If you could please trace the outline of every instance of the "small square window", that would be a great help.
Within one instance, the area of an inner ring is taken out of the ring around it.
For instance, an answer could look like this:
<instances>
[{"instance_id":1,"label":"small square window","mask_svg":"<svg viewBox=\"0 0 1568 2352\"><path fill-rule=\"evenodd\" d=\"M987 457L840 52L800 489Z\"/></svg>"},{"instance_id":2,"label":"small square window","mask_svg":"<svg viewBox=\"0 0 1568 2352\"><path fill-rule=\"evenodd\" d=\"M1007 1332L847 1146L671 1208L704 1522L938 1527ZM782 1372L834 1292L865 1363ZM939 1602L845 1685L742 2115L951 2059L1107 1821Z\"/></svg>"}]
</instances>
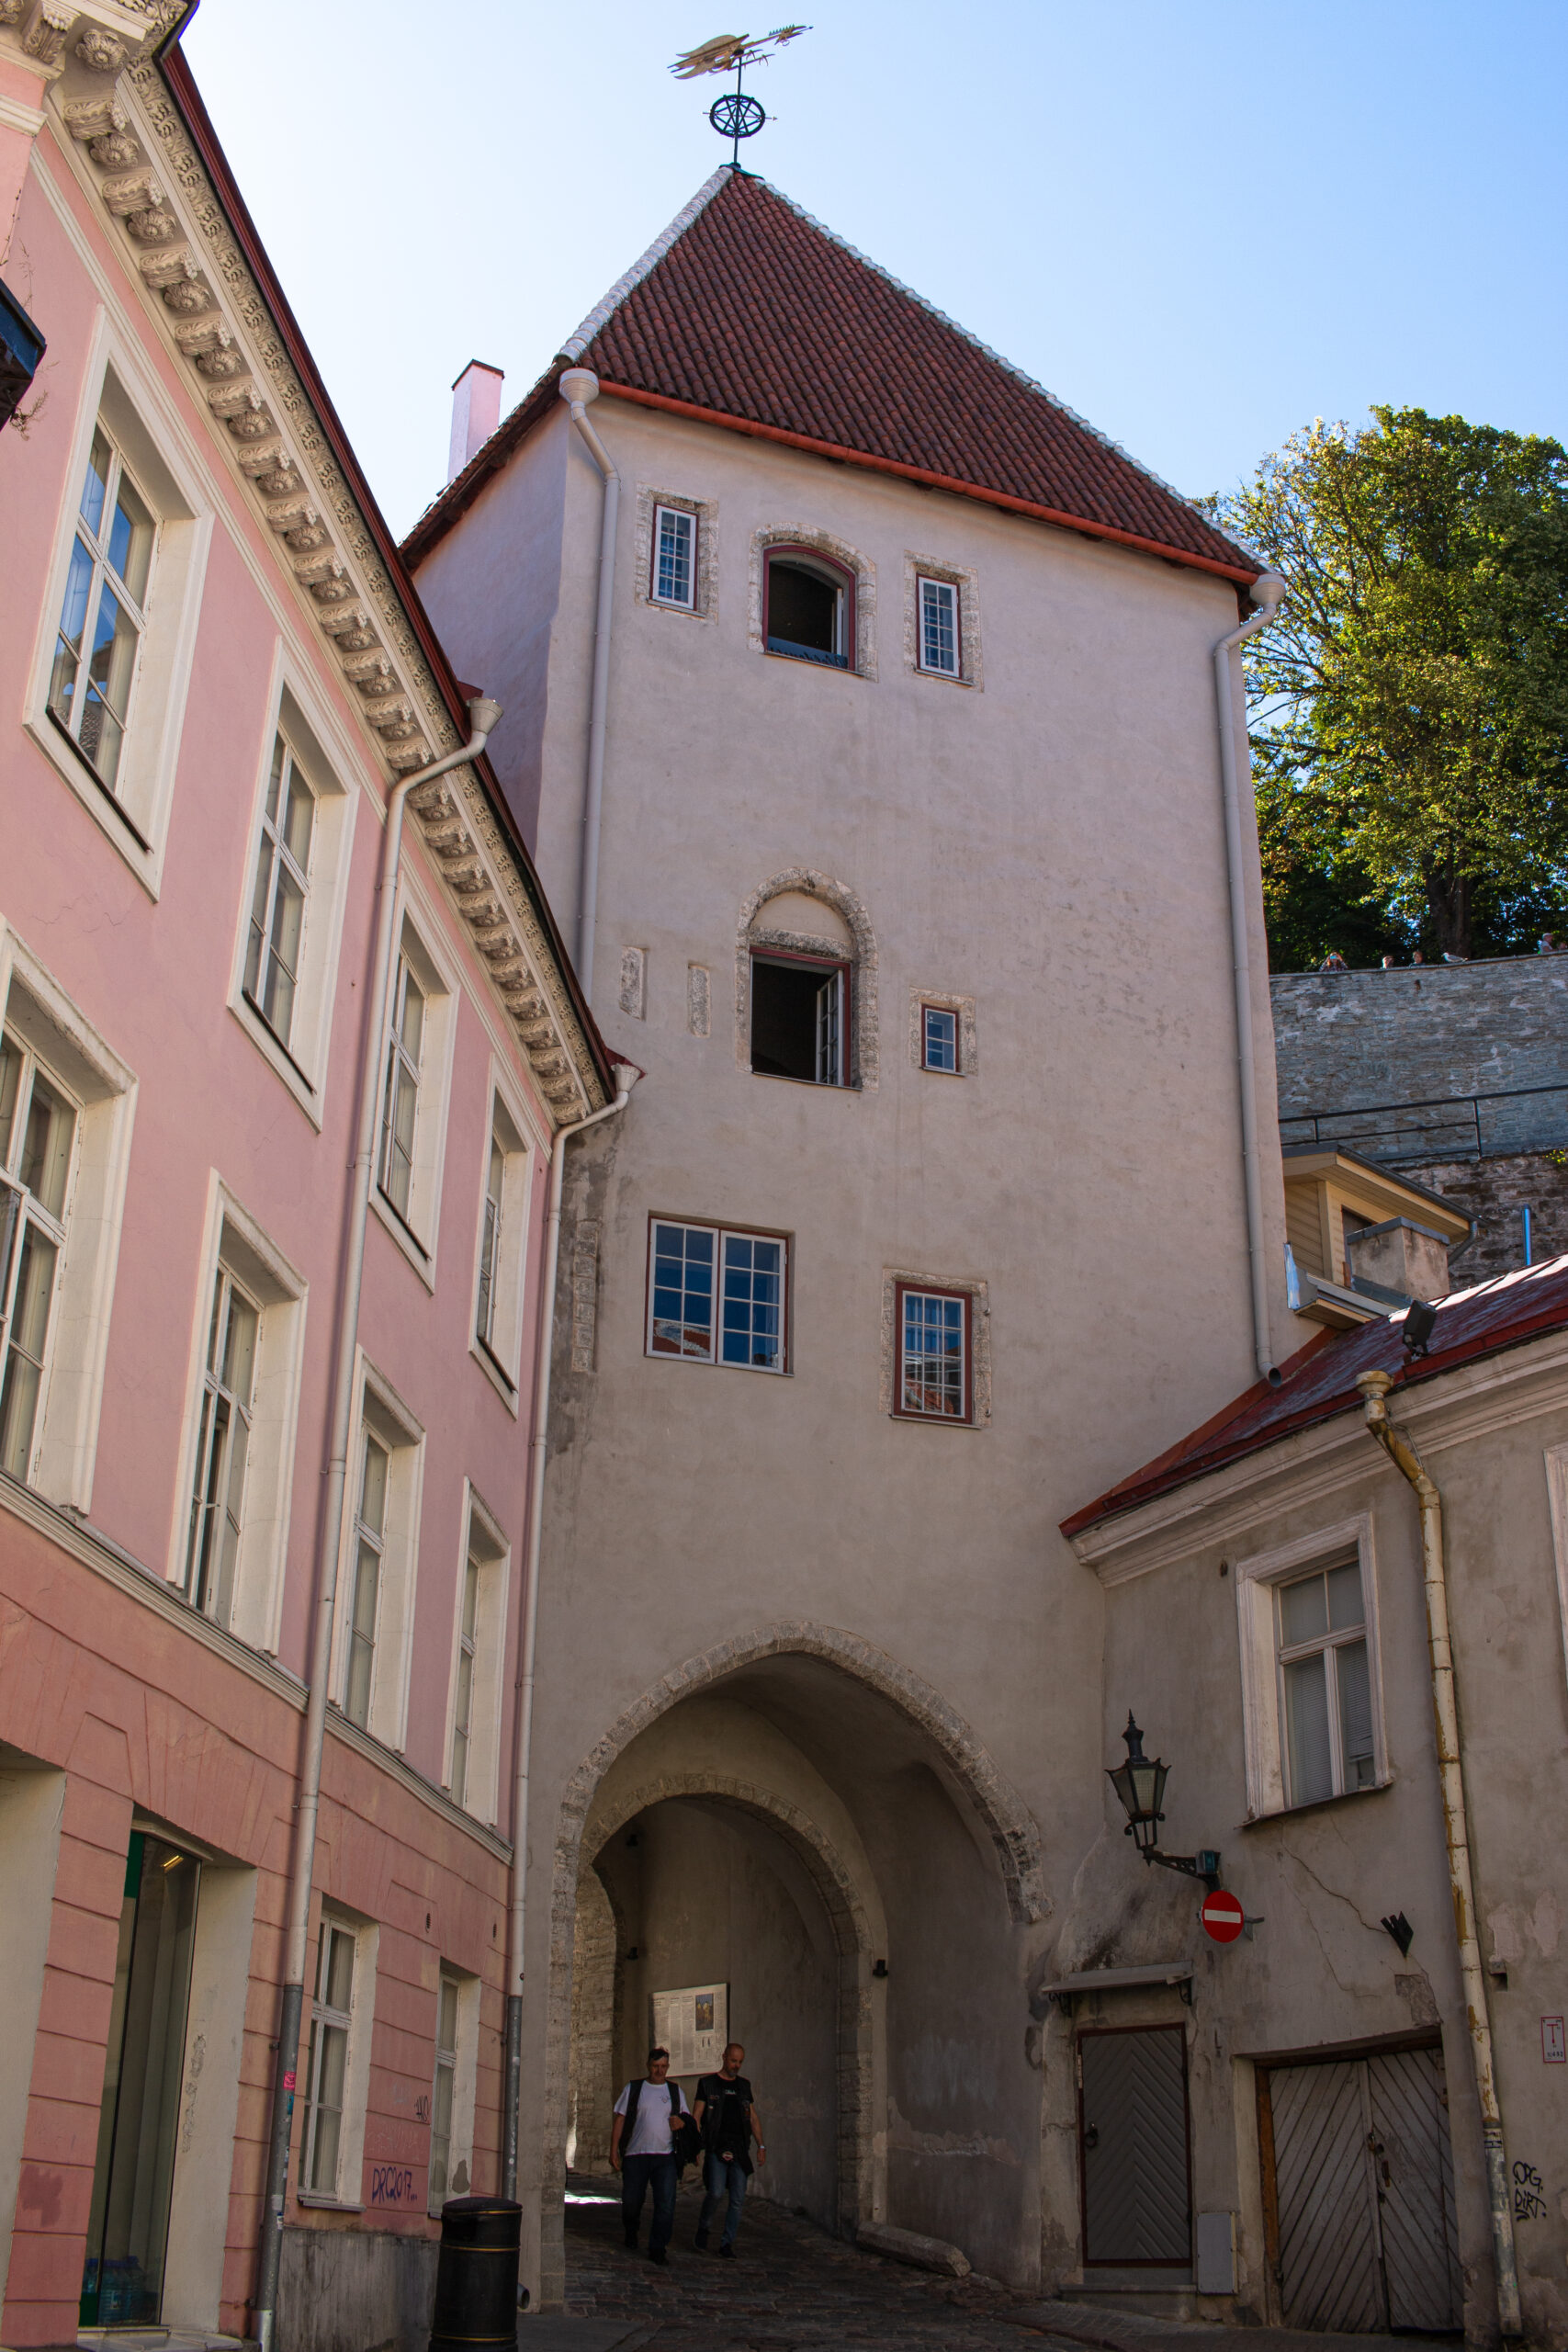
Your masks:
<instances>
[{"instance_id":1,"label":"small square window","mask_svg":"<svg viewBox=\"0 0 1568 2352\"><path fill-rule=\"evenodd\" d=\"M919 580L919 660L922 671L957 679L961 673L960 592L953 583L922 576Z\"/></svg>"},{"instance_id":2,"label":"small square window","mask_svg":"<svg viewBox=\"0 0 1568 2352\"><path fill-rule=\"evenodd\" d=\"M787 1244L782 1237L743 1233L655 1219L651 1223L647 1353L777 1373L785 1370L785 1335Z\"/></svg>"},{"instance_id":3,"label":"small square window","mask_svg":"<svg viewBox=\"0 0 1568 2352\"><path fill-rule=\"evenodd\" d=\"M953 1010L928 1004L921 1007L922 1067L930 1070L955 1074L959 1071L959 1040L958 1013Z\"/></svg>"},{"instance_id":4,"label":"small square window","mask_svg":"<svg viewBox=\"0 0 1568 2352\"><path fill-rule=\"evenodd\" d=\"M694 514L663 504L655 507L654 519L652 576L649 594L653 601L690 610L695 606L697 520Z\"/></svg>"},{"instance_id":5,"label":"small square window","mask_svg":"<svg viewBox=\"0 0 1568 2352\"><path fill-rule=\"evenodd\" d=\"M972 1419L971 1330L972 1300L966 1293L929 1290L899 1283L897 1295L897 1373L894 1407L895 1415L961 1424Z\"/></svg>"}]
</instances>

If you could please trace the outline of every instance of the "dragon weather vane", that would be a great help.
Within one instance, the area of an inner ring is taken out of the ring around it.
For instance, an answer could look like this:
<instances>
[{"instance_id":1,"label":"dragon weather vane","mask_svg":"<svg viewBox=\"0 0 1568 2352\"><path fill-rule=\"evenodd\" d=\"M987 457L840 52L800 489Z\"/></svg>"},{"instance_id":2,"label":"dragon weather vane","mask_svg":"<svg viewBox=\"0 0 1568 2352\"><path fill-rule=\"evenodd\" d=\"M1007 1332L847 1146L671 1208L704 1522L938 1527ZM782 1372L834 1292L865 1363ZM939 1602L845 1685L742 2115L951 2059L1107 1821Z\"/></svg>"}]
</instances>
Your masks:
<instances>
[{"instance_id":1,"label":"dragon weather vane","mask_svg":"<svg viewBox=\"0 0 1568 2352\"><path fill-rule=\"evenodd\" d=\"M715 37L680 57L669 70L682 80L736 71L735 90L723 94L711 107L708 119L716 132L733 141L732 163L738 167L739 141L757 135L768 119L759 100L742 91L742 77L746 65L768 62L773 54L811 28L791 23L761 37L726 35Z\"/></svg>"}]
</instances>

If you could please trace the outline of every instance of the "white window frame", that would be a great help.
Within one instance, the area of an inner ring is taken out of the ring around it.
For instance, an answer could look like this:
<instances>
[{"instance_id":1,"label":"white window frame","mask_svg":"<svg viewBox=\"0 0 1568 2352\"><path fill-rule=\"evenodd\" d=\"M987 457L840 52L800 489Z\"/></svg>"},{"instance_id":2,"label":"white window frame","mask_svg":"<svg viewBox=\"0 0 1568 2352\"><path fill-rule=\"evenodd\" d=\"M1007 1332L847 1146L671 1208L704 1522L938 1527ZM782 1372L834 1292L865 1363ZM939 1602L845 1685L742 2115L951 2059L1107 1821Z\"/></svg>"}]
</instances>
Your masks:
<instances>
[{"instance_id":1,"label":"white window frame","mask_svg":"<svg viewBox=\"0 0 1568 2352\"><path fill-rule=\"evenodd\" d=\"M228 1001L230 1010L316 1128L321 1127L332 1029L359 794L342 781L355 771L355 753L309 682L286 658L282 639L277 639L261 735L243 869L238 892L237 924ZM308 893L289 1038L281 1040L246 990L245 981L256 866L275 746L281 734L316 796Z\"/></svg>"},{"instance_id":2,"label":"white window frame","mask_svg":"<svg viewBox=\"0 0 1568 2352\"><path fill-rule=\"evenodd\" d=\"M963 590L957 582L919 571L917 575L917 662L923 673L961 681L963 677ZM939 598L944 594L951 599L952 662L945 662L928 660L927 626L928 591Z\"/></svg>"},{"instance_id":3,"label":"white window frame","mask_svg":"<svg viewBox=\"0 0 1568 2352\"><path fill-rule=\"evenodd\" d=\"M963 1055L963 1026L961 1012L957 1007L939 1004L929 999L922 1000L919 1009L920 1038L920 1068L932 1074L959 1076L964 1074ZM946 1065L931 1059L929 1018L933 1015L952 1023L952 1065Z\"/></svg>"},{"instance_id":4,"label":"white window frame","mask_svg":"<svg viewBox=\"0 0 1568 2352\"><path fill-rule=\"evenodd\" d=\"M1279 1657L1277 1588L1315 1570L1337 1566L1354 1556L1359 1563L1365 1617L1374 1761L1373 1790L1387 1785L1391 1776L1386 1751L1379 1629L1378 1590L1371 1516L1364 1513L1234 1563L1242 1684L1244 1745L1248 1818L1264 1818L1297 1809L1287 1803L1283 1706ZM1360 1788L1310 1803L1325 1804L1351 1801L1371 1792Z\"/></svg>"},{"instance_id":5,"label":"white window frame","mask_svg":"<svg viewBox=\"0 0 1568 2352\"><path fill-rule=\"evenodd\" d=\"M790 1372L791 1245L788 1236L759 1229L723 1227L695 1218L653 1214L649 1218L645 1334L645 1356L660 1363L702 1363L722 1369L780 1376ZM660 1227L710 1233L715 1238L713 1314L707 1351L674 1351L654 1347L656 1234ZM767 1364L726 1363L722 1355L724 1247L728 1239L764 1243L780 1249L779 1344L776 1363Z\"/></svg>"},{"instance_id":6,"label":"white window frame","mask_svg":"<svg viewBox=\"0 0 1568 2352\"><path fill-rule=\"evenodd\" d=\"M453 2056L446 2197L465 2195L471 2190L480 1996L480 1979L444 1960L440 1964L435 2020L439 2029L439 1981L453 1984L457 1993L456 2042ZM440 2070L440 2051L433 2034L432 2125L434 2130L437 2077ZM433 2218L440 2216L441 2205L427 2167L427 2209Z\"/></svg>"},{"instance_id":7,"label":"white window frame","mask_svg":"<svg viewBox=\"0 0 1568 2352\"><path fill-rule=\"evenodd\" d=\"M482 1156L469 1351L514 1418L520 1408L526 1273L529 1262L535 1154L525 1114L497 1059L491 1058L489 1090L491 1113ZM488 1334L480 1328L490 1212L490 1169L492 1141L501 1143L502 1159L499 1246L490 1275L490 1329Z\"/></svg>"},{"instance_id":8,"label":"white window frame","mask_svg":"<svg viewBox=\"0 0 1568 2352\"><path fill-rule=\"evenodd\" d=\"M92 341L56 523L54 558L46 584L26 705L25 728L152 897L159 893L213 523L211 492L192 466L184 434L141 355L112 330L107 311L100 311ZM124 459L155 524L155 539L123 751L113 791L105 786L49 707L49 690L83 487L94 435L100 422Z\"/></svg>"},{"instance_id":9,"label":"white window frame","mask_svg":"<svg viewBox=\"0 0 1568 2352\"><path fill-rule=\"evenodd\" d=\"M371 1365L361 1349L356 1357L355 1406L348 1461L348 1487L338 1577L331 1695L344 1722L357 1556L358 1486L367 1429L387 1448L389 1456L372 1679L366 1733L388 1748L400 1753L406 1745L425 1447L425 1431L386 1377Z\"/></svg>"},{"instance_id":10,"label":"white window frame","mask_svg":"<svg viewBox=\"0 0 1568 2352\"><path fill-rule=\"evenodd\" d=\"M279 1645L304 1354L308 1283L215 1170L209 1172L202 1245L196 1287L181 1457L165 1575L177 1589L184 1591L213 1292L223 1269L260 1305L261 1314L247 1473L230 1630L254 1648L275 1655Z\"/></svg>"},{"instance_id":11,"label":"white window frame","mask_svg":"<svg viewBox=\"0 0 1568 2352\"><path fill-rule=\"evenodd\" d=\"M649 590L649 602L665 607L690 612L696 611L700 517L695 512L660 501L654 503L651 537L651 562ZM666 594L659 589L664 517L686 526L686 595Z\"/></svg>"},{"instance_id":12,"label":"white window frame","mask_svg":"<svg viewBox=\"0 0 1568 2352\"><path fill-rule=\"evenodd\" d=\"M443 1784L465 1811L488 1826L494 1826L499 1815L501 1738L512 1548L503 1529L468 1480L465 1480L461 1543L457 1567L452 1653L444 1751ZM463 1651L466 1580L470 1556L477 1562L479 1579L465 1782L460 1797L456 1787L455 1751Z\"/></svg>"},{"instance_id":13,"label":"white window frame","mask_svg":"<svg viewBox=\"0 0 1568 2352\"><path fill-rule=\"evenodd\" d=\"M370 1202L378 1218L429 1289L434 1290L457 1009L462 989L444 952L434 944L442 936L435 917L418 896L405 868L393 974L405 960L425 996L425 1023L422 1045L409 1207L406 1216L381 1188L382 1159L397 991L390 991L378 1065L376 1148Z\"/></svg>"},{"instance_id":14,"label":"white window frame","mask_svg":"<svg viewBox=\"0 0 1568 2352\"><path fill-rule=\"evenodd\" d=\"M296 2198L299 2206L361 2211L366 2119L367 2110L379 1928L328 1900L321 1905L312 1962L310 2007L304 2020L303 2084L299 2101L300 2122ZM353 1940L353 1980L345 2029L347 2040L336 2177L331 2191L307 2187L311 2158L315 2083L311 2080L311 2029L320 2012L315 1994L325 1938L334 1929Z\"/></svg>"},{"instance_id":15,"label":"white window frame","mask_svg":"<svg viewBox=\"0 0 1568 2352\"><path fill-rule=\"evenodd\" d=\"M20 1036L51 1081L76 1107L77 1122L62 1259L57 1268L47 1348L26 1482L49 1501L89 1511L138 1082L134 1074L52 978L45 966L0 919L0 1020Z\"/></svg>"}]
</instances>

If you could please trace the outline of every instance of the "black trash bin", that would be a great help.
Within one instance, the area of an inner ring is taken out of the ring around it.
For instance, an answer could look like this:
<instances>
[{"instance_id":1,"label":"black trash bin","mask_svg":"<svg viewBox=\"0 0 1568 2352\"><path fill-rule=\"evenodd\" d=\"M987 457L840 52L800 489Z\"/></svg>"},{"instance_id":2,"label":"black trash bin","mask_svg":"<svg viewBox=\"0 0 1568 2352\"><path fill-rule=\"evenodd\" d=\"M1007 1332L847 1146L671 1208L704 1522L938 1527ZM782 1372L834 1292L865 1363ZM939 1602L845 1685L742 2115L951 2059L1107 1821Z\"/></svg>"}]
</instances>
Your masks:
<instances>
[{"instance_id":1,"label":"black trash bin","mask_svg":"<svg viewBox=\"0 0 1568 2352\"><path fill-rule=\"evenodd\" d=\"M517 2339L521 2205L502 2199L472 2196L449 2199L444 2207L429 2352L511 2352Z\"/></svg>"}]
</instances>

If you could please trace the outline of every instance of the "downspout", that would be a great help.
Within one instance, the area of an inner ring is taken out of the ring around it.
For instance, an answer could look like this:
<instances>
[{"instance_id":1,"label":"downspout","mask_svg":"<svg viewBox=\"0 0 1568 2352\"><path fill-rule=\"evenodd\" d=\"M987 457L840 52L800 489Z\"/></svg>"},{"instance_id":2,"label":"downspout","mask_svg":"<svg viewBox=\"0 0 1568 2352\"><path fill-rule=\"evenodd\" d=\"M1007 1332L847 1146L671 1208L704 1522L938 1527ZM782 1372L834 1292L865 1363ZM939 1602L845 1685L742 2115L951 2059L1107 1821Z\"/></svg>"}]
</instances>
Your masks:
<instances>
[{"instance_id":1,"label":"downspout","mask_svg":"<svg viewBox=\"0 0 1568 2352\"><path fill-rule=\"evenodd\" d=\"M500 705L478 696L469 703L472 733L464 747L393 783L388 800L378 891L378 911L367 1016L362 1036L358 1131L350 1187L350 1225L341 1285L339 1339L304 1739L290 1871L281 2008L274 2070L269 2145L254 2314L262 2352L274 2346L282 2226L300 2032L339 1560L341 1548L367 1216L380 1094L380 1063L386 1022L405 806L412 790L479 756L502 715Z\"/></svg>"},{"instance_id":2,"label":"downspout","mask_svg":"<svg viewBox=\"0 0 1568 2352\"><path fill-rule=\"evenodd\" d=\"M546 1250L539 1298L531 1455L529 1514L524 1566L525 1614L519 1672L510 1876L504 2049L502 2196L515 2199L518 2166L522 2018L532 1720L535 1690L547 1423L553 1362L553 1341L566 1145L573 1136L623 1111L640 1073L632 1065L615 1065L618 1092L611 1103L582 1120L558 1129L553 1138Z\"/></svg>"},{"instance_id":3,"label":"downspout","mask_svg":"<svg viewBox=\"0 0 1568 2352\"><path fill-rule=\"evenodd\" d=\"M1481 2112L1501 2333L1507 2338L1522 2334L1518 2282L1501 2115L1496 2088L1486 1984L1478 1939L1470 1849L1471 1840L1448 1607L1440 1493L1407 1437L1388 1419L1385 1398L1393 1383L1390 1374L1377 1369L1359 1375L1367 1426L1416 1492L1419 1506L1433 1706L1455 1928L1466 2007L1472 2070Z\"/></svg>"},{"instance_id":4,"label":"downspout","mask_svg":"<svg viewBox=\"0 0 1568 2352\"><path fill-rule=\"evenodd\" d=\"M570 416L604 480L604 491L577 938L576 967L591 1007L592 1002L597 889L618 509L620 478L587 414L587 404L600 397L599 379L588 368L570 368L559 379L560 396L569 402Z\"/></svg>"},{"instance_id":5,"label":"downspout","mask_svg":"<svg viewBox=\"0 0 1568 2352\"><path fill-rule=\"evenodd\" d=\"M1259 1374L1270 1386L1279 1386L1282 1375L1273 1363L1265 1250L1252 1008L1248 917L1249 873L1244 857L1231 656L1235 648L1272 622L1288 585L1279 574L1265 571L1252 584L1250 594L1259 610L1214 647L1238 1059L1244 1171L1256 1363Z\"/></svg>"}]
</instances>

